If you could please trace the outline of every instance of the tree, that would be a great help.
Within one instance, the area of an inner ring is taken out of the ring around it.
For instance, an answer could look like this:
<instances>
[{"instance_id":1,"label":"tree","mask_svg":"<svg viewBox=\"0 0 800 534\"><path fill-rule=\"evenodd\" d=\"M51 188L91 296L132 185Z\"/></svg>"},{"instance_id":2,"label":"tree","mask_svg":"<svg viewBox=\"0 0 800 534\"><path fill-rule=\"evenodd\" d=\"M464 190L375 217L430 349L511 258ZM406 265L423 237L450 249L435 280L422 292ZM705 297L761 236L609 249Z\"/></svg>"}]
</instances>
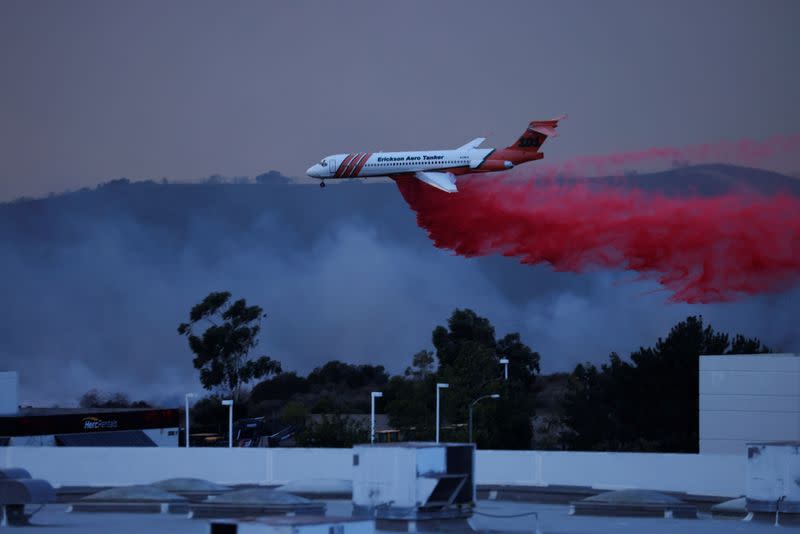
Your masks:
<instances>
[{"instance_id":1,"label":"tree","mask_svg":"<svg viewBox=\"0 0 800 534\"><path fill-rule=\"evenodd\" d=\"M628 450L636 448L631 444L636 438L636 432L631 423L633 419L631 415L636 406L628 386L632 383L632 366L622 360L616 353L611 353L609 364L604 364L600 369L589 363L578 365L569 377L563 405L565 414L564 422L568 427L561 437L572 449L583 450Z\"/></svg>"},{"instance_id":2,"label":"tree","mask_svg":"<svg viewBox=\"0 0 800 534\"><path fill-rule=\"evenodd\" d=\"M731 343L731 347L727 352L727 354L759 354L770 353L773 351L768 347L762 344L758 338L747 338L740 334L737 334Z\"/></svg>"},{"instance_id":3,"label":"tree","mask_svg":"<svg viewBox=\"0 0 800 534\"><path fill-rule=\"evenodd\" d=\"M637 450L672 452L697 452L699 435L699 356L710 354L765 353L771 351L757 339L736 335L731 342L727 334L717 332L709 325L705 326L702 317L691 316L672 327L666 338L658 339L654 347L641 348L630 355L630 363L623 361L616 353L612 353L607 364L598 369L590 364L577 366L571 375L564 401L565 421L571 429L565 437L572 449Z\"/></svg>"},{"instance_id":4,"label":"tree","mask_svg":"<svg viewBox=\"0 0 800 534\"><path fill-rule=\"evenodd\" d=\"M432 339L440 366L450 365L457 359L464 344L471 342L478 346L492 348L496 345L495 338L495 331L488 319L479 316L473 311L469 309L460 310L456 309L448 320L448 327L438 326L433 331Z\"/></svg>"},{"instance_id":5,"label":"tree","mask_svg":"<svg viewBox=\"0 0 800 534\"><path fill-rule=\"evenodd\" d=\"M150 404L142 400L131 402L126 394L118 392L114 393L104 393L96 389L92 389L82 395L79 401L80 408L151 408Z\"/></svg>"},{"instance_id":6,"label":"tree","mask_svg":"<svg viewBox=\"0 0 800 534\"><path fill-rule=\"evenodd\" d=\"M354 365L335 360L328 362L321 367L315 368L308 376L308 381L311 385L324 386L345 386L349 389L354 389L364 387L368 385L381 386L387 383L389 377L382 365L375 366L369 365Z\"/></svg>"},{"instance_id":7,"label":"tree","mask_svg":"<svg viewBox=\"0 0 800 534\"><path fill-rule=\"evenodd\" d=\"M309 415L306 407L302 402L296 401L290 401L281 410L280 415L281 421L287 424L297 424L298 422L304 424L306 419Z\"/></svg>"},{"instance_id":8,"label":"tree","mask_svg":"<svg viewBox=\"0 0 800 534\"><path fill-rule=\"evenodd\" d=\"M437 326L431 335L436 354L427 350L416 354L404 377L391 377L385 396L387 413L393 426L400 428L416 428L416 439L432 438L435 430L435 382L446 382L450 386L442 395L442 410L446 423L461 424L467 423L469 404L480 396L492 393L500 393L501 399L483 402L475 410L475 435L478 445L482 447L522 449L529 448L532 436L531 419L535 411L533 386L539 367L539 355L524 344L517 333L508 334L499 341L495 340L495 330L489 320L468 309L456 309L451 315L446 326ZM502 367L499 362L501 355L510 359L509 381L502 380ZM463 439L467 438L465 430L462 434L444 437ZM434 369L434 362L438 360L438 368Z\"/></svg>"},{"instance_id":9,"label":"tree","mask_svg":"<svg viewBox=\"0 0 800 534\"><path fill-rule=\"evenodd\" d=\"M344 415L335 414L322 416L319 422L309 425L297 435L296 439L298 446L311 447L328 447L349 448L356 444L368 441L369 433L366 427L362 424Z\"/></svg>"},{"instance_id":10,"label":"tree","mask_svg":"<svg viewBox=\"0 0 800 534\"><path fill-rule=\"evenodd\" d=\"M434 397L436 380L436 376L433 372L415 377L392 376L384 390L384 409L389 418L390 424L395 428L404 429L412 439L422 440L429 440L434 438L434 417L435 401Z\"/></svg>"},{"instance_id":11,"label":"tree","mask_svg":"<svg viewBox=\"0 0 800 534\"><path fill-rule=\"evenodd\" d=\"M250 394L249 402L256 403L268 400L278 400L287 401L296 395L308 393L310 385L307 379L298 375L293 372L283 372L255 385Z\"/></svg>"},{"instance_id":12,"label":"tree","mask_svg":"<svg viewBox=\"0 0 800 534\"><path fill-rule=\"evenodd\" d=\"M427 350L422 350L413 356L412 361L412 366L405 369L405 376L417 380L423 379L428 376L433 372L434 357L433 353Z\"/></svg>"},{"instance_id":13,"label":"tree","mask_svg":"<svg viewBox=\"0 0 800 534\"><path fill-rule=\"evenodd\" d=\"M229 417L229 407L222 404L222 398L217 395L209 395L209 396L201 398L195 403L190 412L191 422L191 433L197 433L210 432L224 434L227 438L227 432ZM234 420L245 417L247 408L242 402L235 402L233 407L234 411Z\"/></svg>"},{"instance_id":14,"label":"tree","mask_svg":"<svg viewBox=\"0 0 800 534\"><path fill-rule=\"evenodd\" d=\"M261 320L267 316L258 305L248 306L244 298L231 302L231 294L227 292L212 292L191 309L189 323L181 323L178 328L178 333L187 337L190 349L195 355L193 361L194 367L200 371L201 382L204 388L209 390L218 389L230 395L236 395L241 384L247 383L253 379L281 373L280 363L266 356L262 356L254 360L249 360L249 353L258 345L258 336L261 330ZM201 335L196 335L192 330L201 322L209 325Z\"/></svg>"},{"instance_id":15,"label":"tree","mask_svg":"<svg viewBox=\"0 0 800 534\"><path fill-rule=\"evenodd\" d=\"M395 376L391 377L384 389L383 403L391 425L396 428L405 429L409 437L416 439L434 439L434 417L433 413L435 405L434 392L436 381L436 370L434 366L435 362L433 353L427 350L421 350L412 357L412 366L406 368L404 376Z\"/></svg>"},{"instance_id":16,"label":"tree","mask_svg":"<svg viewBox=\"0 0 800 534\"><path fill-rule=\"evenodd\" d=\"M480 406L475 408L475 440L479 447L501 449L529 449L532 438L532 418L535 412L535 376L539 369L540 355L524 344L518 333L511 333L496 341L494 328L488 319L480 316L470 309L456 309L449 319L447 328L440 326L434 330L433 341L439 363L439 378L451 385L445 395L445 413L449 422L467 422L469 405L480 396L492 393L500 393L500 399L483 401ZM509 380L503 380L502 366L499 362L501 357L509 358Z\"/></svg>"}]
</instances>

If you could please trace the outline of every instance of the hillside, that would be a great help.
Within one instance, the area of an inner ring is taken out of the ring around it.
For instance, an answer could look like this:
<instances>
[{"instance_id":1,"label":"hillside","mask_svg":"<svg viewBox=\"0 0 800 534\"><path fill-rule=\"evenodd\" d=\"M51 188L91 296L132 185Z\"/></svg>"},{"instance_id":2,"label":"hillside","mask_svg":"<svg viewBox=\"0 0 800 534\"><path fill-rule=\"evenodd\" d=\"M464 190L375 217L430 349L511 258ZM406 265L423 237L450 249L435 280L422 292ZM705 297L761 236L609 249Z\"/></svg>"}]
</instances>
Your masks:
<instances>
[{"instance_id":1,"label":"hillside","mask_svg":"<svg viewBox=\"0 0 800 534\"><path fill-rule=\"evenodd\" d=\"M158 401L182 398L183 392L198 389L187 346L175 331L193 305L212 290L228 290L264 307L269 315L259 350L280 360L286 369L305 373L330 359L384 365L391 374L405 369L414 353L430 346L431 331L457 307L471 307L494 322L500 335L516 330L542 357L543 372L569 371L579 361L604 359L611 350L623 353L651 341L688 312L713 315L718 308L666 306L664 295L642 294L657 288L633 283L625 273L556 273L546 265L526 266L504 256L465 259L434 247L393 184L349 183L327 187L292 185L276 177L272 182L256 184L178 184L110 182L94 189L0 205L0 256L4 261L0 292L8 306L0 327L0 368L20 368L23 391L34 392L30 403L73 402L90 387L130 393L132 397ZM769 193L786 190L800 195L800 181L759 170L712 165L623 178L624 186L674 194L685 189L710 194L742 189ZM740 326L739 316L747 318L747 334L769 337L772 330L789 349L793 339L781 320L768 319L764 310L792 306L789 294L784 303L752 301L730 306L719 316ZM620 180L606 179L606 184L620 185Z\"/></svg>"}]
</instances>

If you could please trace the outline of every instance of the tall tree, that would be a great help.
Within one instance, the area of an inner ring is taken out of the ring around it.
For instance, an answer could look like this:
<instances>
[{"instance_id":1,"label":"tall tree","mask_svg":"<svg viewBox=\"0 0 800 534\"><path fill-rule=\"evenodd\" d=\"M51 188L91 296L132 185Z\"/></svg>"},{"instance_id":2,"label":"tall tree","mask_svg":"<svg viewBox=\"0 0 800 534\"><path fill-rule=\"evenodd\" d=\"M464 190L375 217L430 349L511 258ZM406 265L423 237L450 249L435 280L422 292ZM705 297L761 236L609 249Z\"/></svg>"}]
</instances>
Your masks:
<instances>
[{"instance_id":1,"label":"tall tree","mask_svg":"<svg viewBox=\"0 0 800 534\"><path fill-rule=\"evenodd\" d=\"M386 386L384 396L385 410L393 427L413 431L409 436L419 440L428 440L434 438L434 411L435 407L434 394L436 379L433 354L429 351L423 350L414 355L412 359L412 366L407 368L404 376L392 376Z\"/></svg>"},{"instance_id":2,"label":"tall tree","mask_svg":"<svg viewBox=\"0 0 800 534\"><path fill-rule=\"evenodd\" d=\"M477 398L487 394L500 393L500 400L486 400L475 408L475 436L479 446L497 448L529 448L532 435L531 418L534 412L534 400L533 383L539 368L539 355L522 343L518 334L509 334L498 342L495 337L495 330L489 320L468 309L456 309L449 318L447 326L437 326L431 335L439 368L433 371L434 354L426 350L415 354L411 367L406 370L405 377L393 377L389 385L385 403L393 425L404 427L414 426L418 429L417 438L432 437L434 432L435 382L446 382L450 387L442 393L442 410L446 423L467 424L469 406ZM503 381L499 359L504 356L510 359L509 381ZM461 435L445 436L449 439L467 439L466 430Z\"/></svg>"},{"instance_id":3,"label":"tall tree","mask_svg":"<svg viewBox=\"0 0 800 534\"><path fill-rule=\"evenodd\" d=\"M248 306L244 298L231 302L231 292L212 292L190 310L190 322L179 324L178 333L188 339L189 347L195 356L193 360L194 367L200 371L200 377L203 387L209 390L216 389L221 390L230 395L236 395L240 386L254 379L281 373L281 364L265 355L251 361L249 354L258 344L258 336L261 330L261 320L267 317L262 308L256 305ZM199 336L193 331L200 323L207 325L204 331Z\"/></svg>"},{"instance_id":4,"label":"tall tree","mask_svg":"<svg viewBox=\"0 0 800 534\"><path fill-rule=\"evenodd\" d=\"M566 422L572 431L568 433L567 439L572 449L641 450L680 452L697 452L699 435L699 359L701 355L720 354L763 353L771 351L757 339L736 335L732 342L727 334L717 332L700 317L691 316L672 327L666 338L658 339L654 347L641 348L630 355L630 363L625 362L613 352L608 363L599 370L591 364L577 366L571 375L564 403Z\"/></svg>"}]
</instances>

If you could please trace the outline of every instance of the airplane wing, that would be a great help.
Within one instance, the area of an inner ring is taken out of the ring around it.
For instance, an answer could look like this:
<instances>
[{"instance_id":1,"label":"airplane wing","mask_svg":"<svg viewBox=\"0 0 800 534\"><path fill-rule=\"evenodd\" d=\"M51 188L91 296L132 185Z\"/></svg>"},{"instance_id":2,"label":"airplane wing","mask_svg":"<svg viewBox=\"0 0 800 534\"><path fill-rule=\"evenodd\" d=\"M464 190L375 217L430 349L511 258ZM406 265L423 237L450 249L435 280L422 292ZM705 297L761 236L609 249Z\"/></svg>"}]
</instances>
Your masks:
<instances>
[{"instance_id":1,"label":"airplane wing","mask_svg":"<svg viewBox=\"0 0 800 534\"><path fill-rule=\"evenodd\" d=\"M458 191L455 184L455 177L453 174L444 172L417 172L414 176L421 181L438 189L448 193L453 193Z\"/></svg>"},{"instance_id":2,"label":"airplane wing","mask_svg":"<svg viewBox=\"0 0 800 534\"><path fill-rule=\"evenodd\" d=\"M485 141L485 138L475 138L475 139L456 149L455 150L463 151L464 150L474 149L476 148Z\"/></svg>"}]
</instances>

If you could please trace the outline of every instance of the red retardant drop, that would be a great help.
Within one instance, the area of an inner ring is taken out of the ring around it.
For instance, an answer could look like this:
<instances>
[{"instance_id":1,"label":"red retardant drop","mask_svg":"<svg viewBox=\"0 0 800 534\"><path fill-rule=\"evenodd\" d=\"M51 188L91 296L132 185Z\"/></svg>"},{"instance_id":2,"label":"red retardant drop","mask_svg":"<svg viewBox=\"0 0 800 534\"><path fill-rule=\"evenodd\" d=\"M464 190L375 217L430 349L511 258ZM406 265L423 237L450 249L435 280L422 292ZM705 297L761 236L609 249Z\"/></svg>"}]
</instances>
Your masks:
<instances>
[{"instance_id":1,"label":"red retardant drop","mask_svg":"<svg viewBox=\"0 0 800 534\"><path fill-rule=\"evenodd\" d=\"M558 271L584 272L593 269L633 270L648 279L655 279L672 294L669 300L693 303L717 302L787 288L800 277L800 199L790 195L727 194L722 196L679 198L615 188L595 189L582 184L558 185L551 181L514 181L485 176L463 176L458 182L459 193L447 194L411 177L396 178L401 194L416 213L419 226L426 230L436 246L466 257L500 254L518 259L525 264L549 263Z\"/></svg>"}]
</instances>

